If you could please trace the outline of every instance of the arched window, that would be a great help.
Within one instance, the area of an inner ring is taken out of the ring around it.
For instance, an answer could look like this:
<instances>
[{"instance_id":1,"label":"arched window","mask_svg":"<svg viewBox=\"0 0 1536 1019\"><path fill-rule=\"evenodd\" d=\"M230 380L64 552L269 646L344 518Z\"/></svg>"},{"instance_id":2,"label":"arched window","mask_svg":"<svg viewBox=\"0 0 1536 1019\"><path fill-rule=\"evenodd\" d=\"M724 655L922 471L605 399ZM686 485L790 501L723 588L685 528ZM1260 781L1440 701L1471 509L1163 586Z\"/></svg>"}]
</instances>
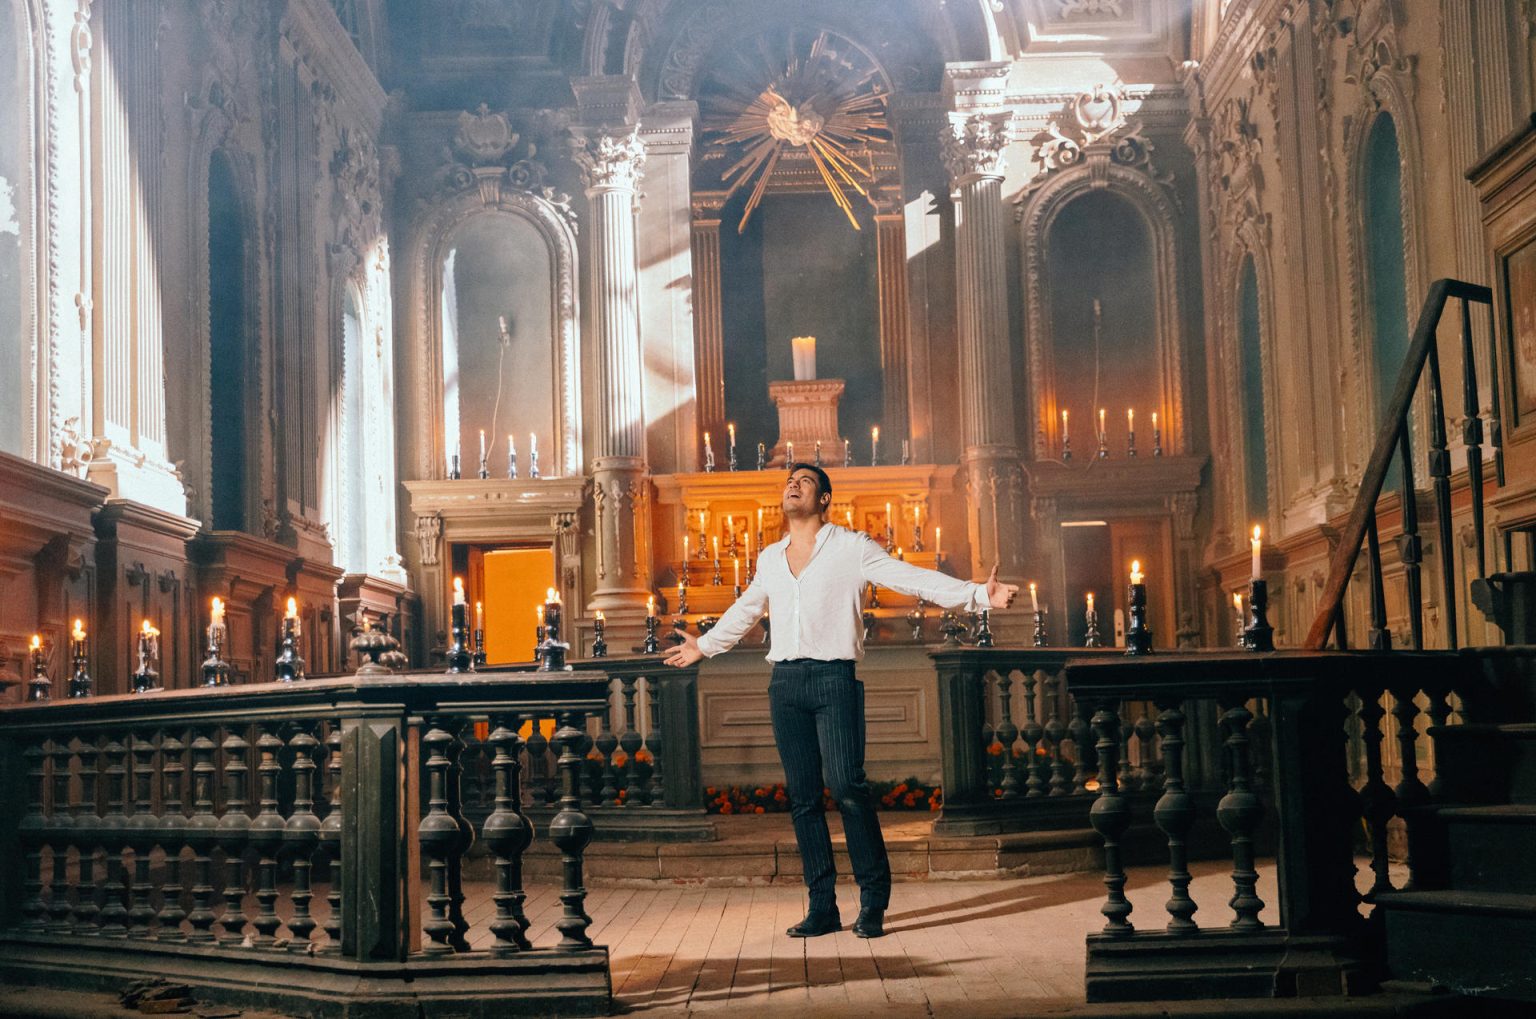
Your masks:
<instances>
[{"instance_id":1,"label":"arched window","mask_svg":"<svg viewBox=\"0 0 1536 1019\"><path fill-rule=\"evenodd\" d=\"M9 3L0 10L0 112L0 364L7 367L5 382L0 382L0 451L28 457L34 453L32 419L35 409L36 378L31 267L34 236L32 170L34 163L31 129L33 108L31 34L27 21L25 4Z\"/></svg>"},{"instance_id":2,"label":"arched window","mask_svg":"<svg viewBox=\"0 0 1536 1019\"><path fill-rule=\"evenodd\" d=\"M515 436L520 476L527 476L532 434L537 436L541 474L556 474L561 433L558 428L559 385L556 359L557 309L554 302L552 251L537 226L522 214L490 213L472 216L452 231L443 247L441 270L441 319L444 421L448 455L460 454L462 474L472 477L479 468L479 437L482 429L486 435L488 470L495 477L505 477L508 465L507 435Z\"/></svg>"},{"instance_id":3,"label":"arched window","mask_svg":"<svg viewBox=\"0 0 1536 1019\"><path fill-rule=\"evenodd\" d=\"M1262 357L1262 328L1256 267L1251 255L1244 259L1239 286L1237 316L1241 393L1241 414L1244 473L1244 490L1248 520L1263 520L1267 517L1269 496Z\"/></svg>"},{"instance_id":4,"label":"arched window","mask_svg":"<svg viewBox=\"0 0 1536 1019\"><path fill-rule=\"evenodd\" d=\"M1377 421L1373 424L1379 424L1409 348L1400 151L1397 128L1391 116L1382 113L1371 127L1366 143L1364 158L1364 213L1366 282Z\"/></svg>"},{"instance_id":5,"label":"arched window","mask_svg":"<svg viewBox=\"0 0 1536 1019\"><path fill-rule=\"evenodd\" d=\"M338 492L335 539L338 564L349 573L367 573L372 565L368 560L368 448L365 442L369 382L365 368L362 313L355 288L348 286L345 292L342 315L342 388L337 470Z\"/></svg>"},{"instance_id":6,"label":"arched window","mask_svg":"<svg viewBox=\"0 0 1536 1019\"><path fill-rule=\"evenodd\" d=\"M247 246L247 228L232 167L224 153L215 153L210 161L208 179L208 220L210 351L210 487L211 527L216 530L247 530L247 518L248 404L252 381L249 360L245 298Z\"/></svg>"}]
</instances>

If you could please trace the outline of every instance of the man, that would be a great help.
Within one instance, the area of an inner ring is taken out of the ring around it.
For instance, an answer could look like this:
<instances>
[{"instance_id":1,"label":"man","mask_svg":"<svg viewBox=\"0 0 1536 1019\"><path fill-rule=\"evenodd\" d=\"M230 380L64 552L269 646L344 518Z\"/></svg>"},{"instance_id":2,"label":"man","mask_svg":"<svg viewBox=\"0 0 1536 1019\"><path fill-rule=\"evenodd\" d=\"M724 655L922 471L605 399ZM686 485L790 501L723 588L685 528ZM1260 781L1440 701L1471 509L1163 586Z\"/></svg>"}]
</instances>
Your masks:
<instances>
[{"instance_id":1,"label":"man","mask_svg":"<svg viewBox=\"0 0 1536 1019\"><path fill-rule=\"evenodd\" d=\"M823 789L829 787L841 813L854 875L860 890L860 910L852 932L863 938L881 937L892 880L875 804L864 770L864 690L855 675L855 662L862 657L862 596L868 582L946 607L977 611L1010 605L1019 588L997 581L995 568L985 584L967 582L897 560L865 534L827 523L833 485L821 467L796 462L791 468L782 499L786 538L762 549L753 582L703 638L687 635L666 656L667 664L682 667L730 649L768 609L772 617L770 661L774 663L769 692L772 725L785 776L809 900L807 917L786 932L792 937L813 937L841 930L835 890L836 871L823 806Z\"/></svg>"}]
</instances>

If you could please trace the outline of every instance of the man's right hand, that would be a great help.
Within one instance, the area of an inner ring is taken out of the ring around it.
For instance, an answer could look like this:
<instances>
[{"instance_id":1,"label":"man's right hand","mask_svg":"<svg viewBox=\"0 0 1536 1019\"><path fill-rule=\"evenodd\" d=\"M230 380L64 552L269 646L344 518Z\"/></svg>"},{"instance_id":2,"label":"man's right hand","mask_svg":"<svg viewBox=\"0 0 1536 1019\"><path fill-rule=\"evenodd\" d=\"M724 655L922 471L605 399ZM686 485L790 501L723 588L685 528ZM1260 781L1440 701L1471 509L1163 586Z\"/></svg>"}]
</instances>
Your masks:
<instances>
[{"instance_id":1,"label":"man's right hand","mask_svg":"<svg viewBox=\"0 0 1536 1019\"><path fill-rule=\"evenodd\" d=\"M675 667L687 667L699 661L703 656L696 637L689 633L681 632L681 641L667 652L664 658L665 664Z\"/></svg>"}]
</instances>

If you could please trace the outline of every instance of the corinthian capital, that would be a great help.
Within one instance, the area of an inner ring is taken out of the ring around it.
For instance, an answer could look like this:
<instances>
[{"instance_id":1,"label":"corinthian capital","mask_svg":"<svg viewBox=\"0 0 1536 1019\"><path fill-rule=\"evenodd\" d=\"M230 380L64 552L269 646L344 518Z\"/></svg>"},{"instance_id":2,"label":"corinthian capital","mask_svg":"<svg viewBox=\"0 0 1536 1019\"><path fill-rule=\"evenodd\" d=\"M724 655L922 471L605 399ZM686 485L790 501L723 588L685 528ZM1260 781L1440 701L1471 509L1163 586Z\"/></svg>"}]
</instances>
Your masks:
<instances>
[{"instance_id":1,"label":"corinthian capital","mask_svg":"<svg viewBox=\"0 0 1536 1019\"><path fill-rule=\"evenodd\" d=\"M645 158L645 147L638 135L638 129L633 129L618 135L604 129L585 136L577 136L572 154L582 171L584 184L590 189L602 188L635 190L640 182Z\"/></svg>"},{"instance_id":2,"label":"corinthian capital","mask_svg":"<svg viewBox=\"0 0 1536 1019\"><path fill-rule=\"evenodd\" d=\"M942 155L953 184L957 185L978 177L1003 177L1005 170L1004 151L1008 142L1008 123L1010 115L1007 111L965 114L951 114L949 123L941 130Z\"/></svg>"}]
</instances>

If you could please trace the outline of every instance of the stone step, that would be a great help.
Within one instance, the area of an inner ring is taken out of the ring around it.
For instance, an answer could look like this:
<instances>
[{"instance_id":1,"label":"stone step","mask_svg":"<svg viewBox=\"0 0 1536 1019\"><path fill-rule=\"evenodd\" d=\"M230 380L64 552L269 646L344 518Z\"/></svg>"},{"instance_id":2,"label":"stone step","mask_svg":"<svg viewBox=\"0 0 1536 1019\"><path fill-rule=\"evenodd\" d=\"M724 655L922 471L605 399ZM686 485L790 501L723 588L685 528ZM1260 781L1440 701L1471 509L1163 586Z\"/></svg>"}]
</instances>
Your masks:
<instances>
[{"instance_id":1,"label":"stone step","mask_svg":"<svg viewBox=\"0 0 1536 1019\"><path fill-rule=\"evenodd\" d=\"M1449 852L1451 887L1456 890L1536 894L1536 870L1524 864L1531 847L1536 845L1536 804L1504 804L1445 808L1438 812L1446 831Z\"/></svg>"},{"instance_id":2,"label":"stone step","mask_svg":"<svg viewBox=\"0 0 1536 1019\"><path fill-rule=\"evenodd\" d=\"M1378 896L1377 906L1384 912L1388 971L1394 978L1432 983L1453 992L1536 1003L1536 895L1505 892L1439 890L1416 892L1394 892Z\"/></svg>"}]
</instances>

